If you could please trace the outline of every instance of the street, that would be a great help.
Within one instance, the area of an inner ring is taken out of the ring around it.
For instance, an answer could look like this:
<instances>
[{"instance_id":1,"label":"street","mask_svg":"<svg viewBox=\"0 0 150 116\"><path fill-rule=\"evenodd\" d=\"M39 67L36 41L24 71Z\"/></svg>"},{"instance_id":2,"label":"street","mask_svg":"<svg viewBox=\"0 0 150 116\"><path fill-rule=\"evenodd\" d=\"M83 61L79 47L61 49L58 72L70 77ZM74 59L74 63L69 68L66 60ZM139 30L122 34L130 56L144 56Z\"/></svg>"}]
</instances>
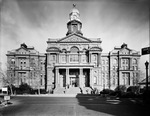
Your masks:
<instances>
[{"instance_id":1,"label":"street","mask_svg":"<svg viewBox=\"0 0 150 116\"><path fill-rule=\"evenodd\" d=\"M97 96L89 96L65 97L61 97L43 96L13 96L10 101L12 104L6 106L0 107L0 116L146 116L150 111L148 110L148 106L141 104L139 100L134 99L124 98L120 99L108 98Z\"/></svg>"}]
</instances>

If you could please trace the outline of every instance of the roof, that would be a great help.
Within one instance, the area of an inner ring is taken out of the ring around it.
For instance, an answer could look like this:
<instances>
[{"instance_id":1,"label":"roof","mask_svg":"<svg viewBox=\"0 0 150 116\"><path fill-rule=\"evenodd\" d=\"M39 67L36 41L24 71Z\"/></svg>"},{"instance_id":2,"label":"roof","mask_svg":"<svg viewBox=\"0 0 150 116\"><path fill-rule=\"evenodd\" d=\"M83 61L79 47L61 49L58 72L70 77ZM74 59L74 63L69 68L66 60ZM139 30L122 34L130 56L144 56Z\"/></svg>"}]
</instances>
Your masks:
<instances>
[{"instance_id":1,"label":"roof","mask_svg":"<svg viewBox=\"0 0 150 116\"><path fill-rule=\"evenodd\" d=\"M77 42L100 42L101 43L102 42L100 38L87 38L78 34L74 33L72 34L71 34L60 39L51 39L49 38L47 42L47 43L52 42L57 42L55 43L60 42L70 42L68 43Z\"/></svg>"}]
</instances>

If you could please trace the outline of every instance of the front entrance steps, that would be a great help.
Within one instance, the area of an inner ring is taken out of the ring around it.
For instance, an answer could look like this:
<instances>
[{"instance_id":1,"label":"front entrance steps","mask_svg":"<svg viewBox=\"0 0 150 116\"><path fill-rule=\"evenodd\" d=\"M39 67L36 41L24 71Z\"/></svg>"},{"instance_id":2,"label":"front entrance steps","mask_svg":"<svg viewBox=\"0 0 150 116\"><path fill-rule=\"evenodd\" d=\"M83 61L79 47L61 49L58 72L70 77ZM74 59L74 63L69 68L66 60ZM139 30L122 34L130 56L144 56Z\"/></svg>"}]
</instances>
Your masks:
<instances>
[{"instance_id":1,"label":"front entrance steps","mask_svg":"<svg viewBox=\"0 0 150 116\"><path fill-rule=\"evenodd\" d=\"M81 87L83 88L79 87L71 87L67 88L63 87L59 87L55 88L53 93L56 94L91 94L92 92L92 88L88 87Z\"/></svg>"},{"instance_id":2,"label":"front entrance steps","mask_svg":"<svg viewBox=\"0 0 150 116\"><path fill-rule=\"evenodd\" d=\"M76 94L81 93L81 91L79 87L71 87L67 89L66 90L66 94Z\"/></svg>"},{"instance_id":3,"label":"front entrance steps","mask_svg":"<svg viewBox=\"0 0 150 116\"><path fill-rule=\"evenodd\" d=\"M66 90L65 87L58 87L54 89L53 93L56 94L64 94Z\"/></svg>"}]
</instances>

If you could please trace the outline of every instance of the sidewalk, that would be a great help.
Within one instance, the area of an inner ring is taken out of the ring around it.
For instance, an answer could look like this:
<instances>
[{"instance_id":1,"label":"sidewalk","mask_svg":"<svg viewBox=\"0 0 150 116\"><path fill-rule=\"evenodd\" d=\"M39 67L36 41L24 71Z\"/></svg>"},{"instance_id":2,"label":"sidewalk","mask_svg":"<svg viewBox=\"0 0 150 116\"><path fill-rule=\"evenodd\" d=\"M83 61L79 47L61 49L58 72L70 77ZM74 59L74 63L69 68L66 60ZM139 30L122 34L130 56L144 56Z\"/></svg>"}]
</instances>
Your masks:
<instances>
[{"instance_id":1,"label":"sidewalk","mask_svg":"<svg viewBox=\"0 0 150 116\"><path fill-rule=\"evenodd\" d=\"M13 96L24 96L28 97L26 96L31 97L35 97L33 96L38 97L101 97L97 94L43 94L37 95L39 94L34 95L28 94L24 94L26 95L10 95Z\"/></svg>"}]
</instances>

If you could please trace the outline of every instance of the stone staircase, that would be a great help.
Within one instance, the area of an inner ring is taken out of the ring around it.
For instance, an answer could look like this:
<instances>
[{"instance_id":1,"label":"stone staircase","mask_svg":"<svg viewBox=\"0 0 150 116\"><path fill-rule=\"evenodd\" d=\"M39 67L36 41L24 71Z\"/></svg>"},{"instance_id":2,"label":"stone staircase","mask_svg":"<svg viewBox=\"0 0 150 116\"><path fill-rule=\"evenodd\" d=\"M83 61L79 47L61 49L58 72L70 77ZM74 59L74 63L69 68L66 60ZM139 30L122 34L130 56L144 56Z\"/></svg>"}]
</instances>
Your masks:
<instances>
[{"instance_id":1,"label":"stone staircase","mask_svg":"<svg viewBox=\"0 0 150 116\"><path fill-rule=\"evenodd\" d=\"M67 89L66 90L66 94L76 94L81 93L81 91L79 87L71 87Z\"/></svg>"},{"instance_id":2,"label":"stone staircase","mask_svg":"<svg viewBox=\"0 0 150 116\"><path fill-rule=\"evenodd\" d=\"M82 94L80 93L85 94L91 94L92 88L88 87L81 87L83 88L77 87L70 87L66 89L65 87L59 87L55 88L53 93L56 94Z\"/></svg>"},{"instance_id":3,"label":"stone staircase","mask_svg":"<svg viewBox=\"0 0 150 116\"><path fill-rule=\"evenodd\" d=\"M63 93L67 90L63 87L59 87L55 88L53 93L56 94L65 94Z\"/></svg>"}]
</instances>

